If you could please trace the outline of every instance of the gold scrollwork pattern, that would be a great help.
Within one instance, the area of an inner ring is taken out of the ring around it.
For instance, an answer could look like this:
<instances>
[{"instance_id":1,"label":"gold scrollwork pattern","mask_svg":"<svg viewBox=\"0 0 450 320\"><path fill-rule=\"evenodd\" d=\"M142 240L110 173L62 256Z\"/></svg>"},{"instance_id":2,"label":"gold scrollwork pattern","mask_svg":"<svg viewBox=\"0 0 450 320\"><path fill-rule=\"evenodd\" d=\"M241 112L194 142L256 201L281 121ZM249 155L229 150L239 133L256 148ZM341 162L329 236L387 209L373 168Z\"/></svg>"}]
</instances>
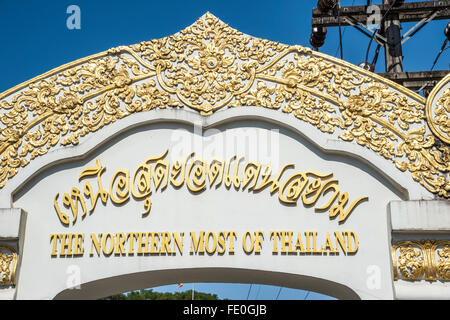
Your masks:
<instances>
[{"instance_id":1,"label":"gold scrollwork pattern","mask_svg":"<svg viewBox=\"0 0 450 320\"><path fill-rule=\"evenodd\" d=\"M12 248L5 246L0 246L0 286L4 286L15 285L15 274L17 263L17 255L16 251Z\"/></svg>"},{"instance_id":2,"label":"gold scrollwork pattern","mask_svg":"<svg viewBox=\"0 0 450 320\"><path fill-rule=\"evenodd\" d=\"M123 46L67 64L26 82L0 94L0 189L35 158L44 155L54 148L78 144L81 138L129 115L154 109L186 107L207 116L223 108L255 106L289 114L330 134L337 133L340 139L366 147L392 162L400 171L409 171L414 179L431 192L446 198L450 197L450 182L447 177L450 167L450 146L438 142L427 127L424 98L403 87L348 63L300 46L290 46L245 35L225 24L208 12L191 26L174 35L129 46Z\"/></svg>"},{"instance_id":3,"label":"gold scrollwork pattern","mask_svg":"<svg viewBox=\"0 0 450 320\"><path fill-rule=\"evenodd\" d=\"M436 252L438 256L436 264L437 269L437 273L441 279L450 280L450 247L448 244L441 249L440 249Z\"/></svg>"},{"instance_id":4,"label":"gold scrollwork pattern","mask_svg":"<svg viewBox=\"0 0 450 320\"><path fill-rule=\"evenodd\" d=\"M413 281L418 280L437 281L435 280L450 281L450 241L444 240L423 240L419 241L401 241L392 246L392 255L394 275L394 280L404 279Z\"/></svg>"}]
</instances>

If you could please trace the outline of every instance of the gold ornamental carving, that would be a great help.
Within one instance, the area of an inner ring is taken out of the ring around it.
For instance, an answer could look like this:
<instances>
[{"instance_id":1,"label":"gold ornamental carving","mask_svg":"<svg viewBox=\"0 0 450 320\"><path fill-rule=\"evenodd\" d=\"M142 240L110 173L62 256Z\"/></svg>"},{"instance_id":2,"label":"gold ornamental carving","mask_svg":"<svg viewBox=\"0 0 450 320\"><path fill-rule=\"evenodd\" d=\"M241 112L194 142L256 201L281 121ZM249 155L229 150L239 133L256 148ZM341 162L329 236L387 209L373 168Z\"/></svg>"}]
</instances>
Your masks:
<instances>
[{"instance_id":1,"label":"gold ornamental carving","mask_svg":"<svg viewBox=\"0 0 450 320\"><path fill-rule=\"evenodd\" d=\"M448 144L442 144L428 128L424 97L377 75L345 62L300 46L290 46L248 36L228 26L212 15L208 13L191 26L169 37L116 48L67 64L26 82L0 94L0 190L22 169L36 158L58 147L77 145L81 138L129 115L161 108L186 108L206 116L221 109L254 106L285 113L314 126L323 132L338 135L340 139L366 147L391 162L401 171L409 171L413 179L421 184L429 191L445 198L450 198L450 184L448 174L450 167L450 149Z\"/></svg>"},{"instance_id":2,"label":"gold ornamental carving","mask_svg":"<svg viewBox=\"0 0 450 320\"><path fill-rule=\"evenodd\" d=\"M394 280L400 279L413 281L420 280L434 281L438 280L445 281L450 281L450 241L444 240L423 240L419 241L401 241L392 246L392 255L394 275Z\"/></svg>"},{"instance_id":3,"label":"gold ornamental carving","mask_svg":"<svg viewBox=\"0 0 450 320\"><path fill-rule=\"evenodd\" d=\"M443 78L433 89L428 98L426 106L426 110L427 120L430 128L436 136L444 142L450 145L450 87L445 87L450 81L450 74ZM434 104L433 102L436 97L436 101Z\"/></svg>"},{"instance_id":4,"label":"gold ornamental carving","mask_svg":"<svg viewBox=\"0 0 450 320\"><path fill-rule=\"evenodd\" d=\"M15 274L17 263L17 255L16 251L12 248L5 246L0 246L0 286L4 286L15 285Z\"/></svg>"}]
</instances>

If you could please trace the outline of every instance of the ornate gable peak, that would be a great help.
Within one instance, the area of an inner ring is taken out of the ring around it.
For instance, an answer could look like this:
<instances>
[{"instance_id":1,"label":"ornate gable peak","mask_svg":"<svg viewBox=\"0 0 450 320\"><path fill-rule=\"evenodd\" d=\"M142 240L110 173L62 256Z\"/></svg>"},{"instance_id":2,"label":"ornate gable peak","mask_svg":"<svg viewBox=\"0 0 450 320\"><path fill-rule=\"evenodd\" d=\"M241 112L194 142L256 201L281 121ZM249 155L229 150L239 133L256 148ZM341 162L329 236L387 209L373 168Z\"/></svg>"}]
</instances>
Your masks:
<instances>
[{"instance_id":1,"label":"ornate gable peak","mask_svg":"<svg viewBox=\"0 0 450 320\"><path fill-rule=\"evenodd\" d=\"M150 64L149 69L155 71L158 76L159 83L165 91L175 94L183 104L205 115L209 114L229 104L236 98L249 90L261 74L274 64L273 58L285 52L293 51L289 46L266 40L245 35L239 31L230 27L208 12L192 25L174 35L129 46Z\"/></svg>"}]
</instances>

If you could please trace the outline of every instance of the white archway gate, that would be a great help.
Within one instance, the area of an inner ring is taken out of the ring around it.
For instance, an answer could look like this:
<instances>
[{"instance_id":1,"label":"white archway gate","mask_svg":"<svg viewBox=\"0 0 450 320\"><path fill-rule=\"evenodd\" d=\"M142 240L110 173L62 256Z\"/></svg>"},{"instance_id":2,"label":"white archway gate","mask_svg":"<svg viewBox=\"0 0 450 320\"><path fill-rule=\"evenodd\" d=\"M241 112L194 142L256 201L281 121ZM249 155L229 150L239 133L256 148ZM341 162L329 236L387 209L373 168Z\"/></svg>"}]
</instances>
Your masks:
<instances>
[{"instance_id":1,"label":"white archway gate","mask_svg":"<svg viewBox=\"0 0 450 320\"><path fill-rule=\"evenodd\" d=\"M1 283L0 298L9 299L97 298L124 291L178 282L255 282L317 291L344 299L449 298L450 217L448 172L450 155L448 127L450 76L440 82L427 99L389 81L345 62L298 46L288 46L244 35L208 13L190 27L170 37L114 49L70 63L0 94L1 121L0 216Z\"/></svg>"}]
</instances>

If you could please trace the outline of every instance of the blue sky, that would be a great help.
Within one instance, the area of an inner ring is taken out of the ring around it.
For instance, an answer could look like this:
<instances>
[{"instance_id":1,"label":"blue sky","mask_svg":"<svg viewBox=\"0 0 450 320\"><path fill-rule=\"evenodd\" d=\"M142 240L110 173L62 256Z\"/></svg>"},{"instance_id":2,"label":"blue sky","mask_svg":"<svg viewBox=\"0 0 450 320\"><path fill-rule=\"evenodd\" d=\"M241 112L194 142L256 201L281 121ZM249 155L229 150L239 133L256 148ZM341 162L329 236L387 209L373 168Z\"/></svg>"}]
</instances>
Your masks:
<instances>
[{"instance_id":1,"label":"blue sky","mask_svg":"<svg viewBox=\"0 0 450 320\"><path fill-rule=\"evenodd\" d=\"M0 36L2 43L0 54L0 93L14 86L68 62L121 45L128 45L173 34L192 24L198 17L209 11L231 26L247 34L292 45L297 44L309 47L309 38L311 31L311 12L317 1L304 0L288 1L251 1L237 0L215 1L187 1L183 0L157 1L128 0L124 1L60 0L56 1L32 0L0 0ZM444 40L443 30L448 21L443 20L430 23L403 46L405 71L418 71L429 70ZM253 285L249 294L250 284L195 284L195 290L206 292L217 293L220 298L241 299L275 299L279 291L279 287ZM357 64L364 60L369 39L351 27L343 27L344 60ZM338 28L329 28L325 44L319 51L338 57ZM68 5L78 5L81 10L81 30L69 30L66 26L66 21L69 16L66 12ZM318 294L284 288L279 295L279 299L315 299L326 298ZM449 70L450 50L445 50L434 70ZM161 291L192 290L192 284L187 284L180 289L173 285L156 288ZM366 4L366 0L341 0L341 6ZM384 51L382 49L375 72L384 72ZM414 23L402 24L404 34ZM368 60L372 60L375 45L373 44ZM382 0L372 0L372 4L379 4Z\"/></svg>"},{"instance_id":2,"label":"blue sky","mask_svg":"<svg viewBox=\"0 0 450 320\"><path fill-rule=\"evenodd\" d=\"M170 285L153 288L154 291L163 292L180 292L194 289L194 295L196 291L217 294L219 299L242 300L263 300L282 300L328 300L333 298L314 292L265 285L253 284L238 284L216 283L188 283L177 289L178 285Z\"/></svg>"},{"instance_id":3,"label":"blue sky","mask_svg":"<svg viewBox=\"0 0 450 320\"><path fill-rule=\"evenodd\" d=\"M233 0L221 1L187 1L183 0L157 1L130 0L124 1L60 0L56 1L34 0L0 0L0 36L2 40L2 49L0 53L0 93L27 80L68 62L121 45L128 45L173 34L190 25L200 16L209 11L231 26L247 34L292 45L296 44L308 46L311 29L311 11L317 0L273 1L262 0L256 1ZM441 20L430 23L404 45L404 65L406 71L429 70L444 40L443 31L448 20ZM344 59L357 65L364 60L369 39L351 27L344 27L343 32ZM81 30L70 30L66 28L67 6L77 4L81 10ZM338 28L329 28L325 44L319 51L338 57ZM450 50L445 50L434 70L449 69ZM384 51L381 50L376 72L384 72ZM366 0L341 0L341 5L366 4ZM405 23L403 33L407 31L414 23ZM372 43L370 59L372 59L375 47ZM381 0L372 0L372 3L381 3Z\"/></svg>"}]
</instances>

